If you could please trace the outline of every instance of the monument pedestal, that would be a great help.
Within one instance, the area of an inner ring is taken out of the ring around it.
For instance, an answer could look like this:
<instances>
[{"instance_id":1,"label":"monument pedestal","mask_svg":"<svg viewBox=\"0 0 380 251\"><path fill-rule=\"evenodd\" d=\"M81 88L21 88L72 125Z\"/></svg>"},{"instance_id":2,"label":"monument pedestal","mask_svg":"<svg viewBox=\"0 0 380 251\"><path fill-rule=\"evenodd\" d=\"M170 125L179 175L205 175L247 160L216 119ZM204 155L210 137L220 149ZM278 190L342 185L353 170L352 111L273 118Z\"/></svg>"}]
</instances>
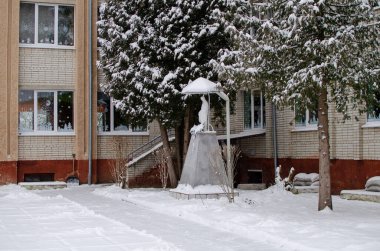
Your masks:
<instances>
[{"instance_id":1,"label":"monument pedestal","mask_svg":"<svg viewBox=\"0 0 380 251\"><path fill-rule=\"evenodd\" d=\"M222 188L227 178L224 162L220 153L220 147L216 136L216 132L212 131L208 132L199 132L192 135L178 187L174 189L170 190L170 195L178 199L186 199L199 198L203 199L210 198L216 198L225 197L226 195Z\"/></svg>"}]
</instances>

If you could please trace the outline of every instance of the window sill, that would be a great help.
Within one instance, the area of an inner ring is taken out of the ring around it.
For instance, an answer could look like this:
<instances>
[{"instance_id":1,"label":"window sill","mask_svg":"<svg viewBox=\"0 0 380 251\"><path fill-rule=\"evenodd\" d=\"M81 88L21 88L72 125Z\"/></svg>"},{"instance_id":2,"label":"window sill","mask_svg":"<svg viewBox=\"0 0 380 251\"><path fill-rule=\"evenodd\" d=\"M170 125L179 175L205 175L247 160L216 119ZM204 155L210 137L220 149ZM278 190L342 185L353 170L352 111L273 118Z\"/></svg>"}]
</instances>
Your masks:
<instances>
[{"instance_id":1,"label":"window sill","mask_svg":"<svg viewBox=\"0 0 380 251\"><path fill-rule=\"evenodd\" d=\"M49 49L57 49L74 50L75 48L75 46L67 46L59 45L41 44L19 44L19 48L32 48Z\"/></svg>"},{"instance_id":2,"label":"window sill","mask_svg":"<svg viewBox=\"0 0 380 251\"><path fill-rule=\"evenodd\" d=\"M149 132L98 132L98 136L149 136Z\"/></svg>"},{"instance_id":3,"label":"window sill","mask_svg":"<svg viewBox=\"0 0 380 251\"><path fill-rule=\"evenodd\" d=\"M305 132L316 131L318 130L317 126L307 126L303 127L296 127L291 130L291 132Z\"/></svg>"},{"instance_id":4,"label":"window sill","mask_svg":"<svg viewBox=\"0 0 380 251\"><path fill-rule=\"evenodd\" d=\"M380 127L380 121L371 121L373 122L368 122L361 127L363 128L375 128Z\"/></svg>"},{"instance_id":5,"label":"window sill","mask_svg":"<svg viewBox=\"0 0 380 251\"><path fill-rule=\"evenodd\" d=\"M75 132L43 132L21 132L20 131L19 136L75 136Z\"/></svg>"}]
</instances>

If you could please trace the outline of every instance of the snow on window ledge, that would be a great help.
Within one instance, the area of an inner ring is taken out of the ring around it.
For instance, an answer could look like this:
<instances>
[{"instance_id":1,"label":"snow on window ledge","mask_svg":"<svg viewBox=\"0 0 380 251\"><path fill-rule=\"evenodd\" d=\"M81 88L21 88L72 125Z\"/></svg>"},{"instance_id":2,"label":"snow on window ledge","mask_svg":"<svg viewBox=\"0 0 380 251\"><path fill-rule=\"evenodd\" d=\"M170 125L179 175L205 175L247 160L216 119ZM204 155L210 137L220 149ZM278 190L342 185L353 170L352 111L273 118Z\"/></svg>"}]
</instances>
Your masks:
<instances>
[{"instance_id":1,"label":"snow on window ledge","mask_svg":"<svg viewBox=\"0 0 380 251\"><path fill-rule=\"evenodd\" d=\"M114 131L112 132L97 132L98 136L149 136L149 132L148 131L144 132L140 132L122 131Z\"/></svg>"},{"instance_id":2,"label":"snow on window ledge","mask_svg":"<svg viewBox=\"0 0 380 251\"><path fill-rule=\"evenodd\" d=\"M71 50L75 50L75 46L69 46L59 45L41 44L24 44L20 43L19 46L19 48L31 48L48 49L60 49Z\"/></svg>"},{"instance_id":3,"label":"snow on window ledge","mask_svg":"<svg viewBox=\"0 0 380 251\"><path fill-rule=\"evenodd\" d=\"M40 131L42 132L19 132L19 136L75 136L75 132L44 132Z\"/></svg>"},{"instance_id":4,"label":"snow on window ledge","mask_svg":"<svg viewBox=\"0 0 380 251\"><path fill-rule=\"evenodd\" d=\"M316 131L318 130L317 125L312 125L314 126L305 126L295 127L290 131L293 132L301 132Z\"/></svg>"},{"instance_id":5,"label":"snow on window ledge","mask_svg":"<svg viewBox=\"0 0 380 251\"><path fill-rule=\"evenodd\" d=\"M366 121L368 122L361 127L363 128L373 128L380 127L380 121Z\"/></svg>"}]
</instances>

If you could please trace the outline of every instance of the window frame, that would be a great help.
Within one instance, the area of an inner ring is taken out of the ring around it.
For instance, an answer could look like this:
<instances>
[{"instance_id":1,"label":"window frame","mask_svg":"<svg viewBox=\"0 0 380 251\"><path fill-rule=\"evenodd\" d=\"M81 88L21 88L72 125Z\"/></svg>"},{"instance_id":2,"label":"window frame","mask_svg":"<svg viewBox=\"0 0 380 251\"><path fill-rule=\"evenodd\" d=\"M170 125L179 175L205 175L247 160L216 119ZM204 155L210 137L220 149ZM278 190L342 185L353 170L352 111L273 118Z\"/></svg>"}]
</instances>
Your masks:
<instances>
[{"instance_id":1,"label":"window frame","mask_svg":"<svg viewBox=\"0 0 380 251\"><path fill-rule=\"evenodd\" d=\"M66 4L39 3L29 2L25 2L21 1L20 4L32 4L35 6L34 13L35 11L34 22L35 22L34 29L34 43L21 43L19 40L19 47L30 48L48 48L71 49L75 49L76 43L76 25L75 14L76 10L74 5ZM39 6L55 7L54 8L54 44L40 43L38 39L38 22ZM74 25L73 30L73 44L72 46L68 45L59 45L58 42L58 38L59 36L58 31L59 27L58 23L59 19L58 17L59 13L59 7L62 6L66 6L73 7L74 11L73 20Z\"/></svg>"},{"instance_id":2,"label":"window frame","mask_svg":"<svg viewBox=\"0 0 380 251\"><path fill-rule=\"evenodd\" d=\"M262 91L258 89L250 89L246 90L243 90L243 125L244 131L261 130L265 130L266 128L266 123L264 123L264 112L265 106L263 105L265 100L265 98ZM246 127L245 120L245 96L245 92L250 92L251 106L251 114L250 112L251 120L251 124L249 128ZM260 118L261 116L260 126L256 127L255 126L255 99L254 92L260 92Z\"/></svg>"},{"instance_id":3,"label":"window frame","mask_svg":"<svg viewBox=\"0 0 380 251\"><path fill-rule=\"evenodd\" d=\"M99 131L98 129L98 125L96 125L96 130L98 135L103 136L111 135L109 136L118 135L130 135L137 136L142 135L140 136L145 136L149 135L149 126L147 122L147 124L146 131L133 131L133 127L132 125L128 125L128 130L115 130L114 126L115 124L114 117L115 119L115 106L113 100L114 100L113 97L109 97L110 103L110 130L108 131ZM96 116L98 113L97 111L97 113Z\"/></svg>"},{"instance_id":4,"label":"window frame","mask_svg":"<svg viewBox=\"0 0 380 251\"><path fill-rule=\"evenodd\" d=\"M18 90L21 91L33 91L33 131L26 131L24 132L19 130L19 126L18 129L18 134L21 136L52 136L50 135L59 136L75 136L75 131L76 125L75 127L74 113L75 115L74 98L75 92L72 90L34 90L26 89L24 90ZM46 131L38 130L38 93L42 93L45 92L53 92L54 98L54 130L50 131ZM73 122L74 130L69 132L65 131L59 131L58 128L58 92L72 92L73 97L72 100L73 102L72 107L73 117L74 123ZM19 113L18 115L18 122L19 120Z\"/></svg>"},{"instance_id":5,"label":"window frame","mask_svg":"<svg viewBox=\"0 0 380 251\"><path fill-rule=\"evenodd\" d=\"M296 117L297 109L296 105L294 105L294 131L311 131L316 130L318 129L318 125L319 121L317 119L317 123L311 124L310 122L309 124L310 116L310 110L307 108L305 108L305 125L297 125L296 121Z\"/></svg>"},{"instance_id":6,"label":"window frame","mask_svg":"<svg viewBox=\"0 0 380 251\"><path fill-rule=\"evenodd\" d=\"M375 109L379 109L380 107L380 91L376 92L375 92L377 103L376 107L372 107L371 111L367 105L366 120L366 125L365 123L364 127L380 127L380 113L378 118L370 115L373 114Z\"/></svg>"}]
</instances>

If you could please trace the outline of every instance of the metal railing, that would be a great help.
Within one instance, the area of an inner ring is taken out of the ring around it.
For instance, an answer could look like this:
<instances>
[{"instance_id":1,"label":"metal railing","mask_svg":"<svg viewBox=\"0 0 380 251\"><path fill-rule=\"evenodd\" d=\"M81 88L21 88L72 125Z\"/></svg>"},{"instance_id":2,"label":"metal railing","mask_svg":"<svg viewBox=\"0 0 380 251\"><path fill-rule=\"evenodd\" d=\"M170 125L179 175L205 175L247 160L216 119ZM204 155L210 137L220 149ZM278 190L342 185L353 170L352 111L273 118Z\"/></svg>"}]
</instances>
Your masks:
<instances>
[{"instance_id":1,"label":"metal railing","mask_svg":"<svg viewBox=\"0 0 380 251\"><path fill-rule=\"evenodd\" d=\"M136 158L149 151L162 142L162 140L161 136L157 136L150 141L142 145L130 153L128 155L128 161L131 161ZM170 140L170 138L175 136L175 131L171 129L172 130L168 130L168 137Z\"/></svg>"}]
</instances>

